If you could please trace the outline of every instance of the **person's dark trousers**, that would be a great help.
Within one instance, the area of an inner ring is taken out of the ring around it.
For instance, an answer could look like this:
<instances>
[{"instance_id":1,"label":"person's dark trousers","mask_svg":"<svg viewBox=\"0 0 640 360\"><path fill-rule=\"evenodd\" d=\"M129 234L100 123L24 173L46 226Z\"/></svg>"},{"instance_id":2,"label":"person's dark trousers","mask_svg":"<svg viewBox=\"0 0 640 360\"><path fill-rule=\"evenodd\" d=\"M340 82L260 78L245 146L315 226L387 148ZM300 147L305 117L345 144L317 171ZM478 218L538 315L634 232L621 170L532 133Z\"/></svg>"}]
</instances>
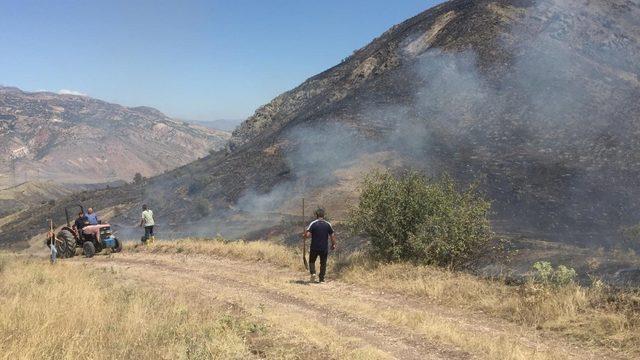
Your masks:
<instances>
[{"instance_id":1,"label":"person's dark trousers","mask_svg":"<svg viewBox=\"0 0 640 360\"><path fill-rule=\"evenodd\" d=\"M309 256L309 262L310 274L316 274L315 268L315 264L317 257L320 257L320 267L319 280L322 281L324 280L326 272L326 268L328 255L328 251L319 251L311 249Z\"/></svg>"},{"instance_id":2,"label":"person's dark trousers","mask_svg":"<svg viewBox=\"0 0 640 360\"><path fill-rule=\"evenodd\" d=\"M154 236L153 227L155 226L146 226L144 227L145 231L145 238L149 238L150 236Z\"/></svg>"}]
</instances>

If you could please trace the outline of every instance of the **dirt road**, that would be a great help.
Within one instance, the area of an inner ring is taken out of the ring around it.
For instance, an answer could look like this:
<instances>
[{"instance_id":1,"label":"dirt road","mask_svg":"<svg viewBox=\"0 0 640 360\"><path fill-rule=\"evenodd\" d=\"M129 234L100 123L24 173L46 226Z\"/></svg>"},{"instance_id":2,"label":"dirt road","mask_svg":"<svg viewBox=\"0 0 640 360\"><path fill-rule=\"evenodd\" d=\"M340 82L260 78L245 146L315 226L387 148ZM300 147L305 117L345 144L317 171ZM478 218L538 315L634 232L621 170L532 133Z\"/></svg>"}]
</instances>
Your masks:
<instances>
[{"instance_id":1,"label":"dirt road","mask_svg":"<svg viewBox=\"0 0 640 360\"><path fill-rule=\"evenodd\" d=\"M197 255L136 253L124 253L97 257L90 260L79 258L72 260L111 270L124 281L131 282L168 292L187 294L196 301L225 303L267 324L297 346L293 358L342 358L347 357L413 359L451 359L498 358L508 354L510 358L575 359L602 358L602 354L594 354L555 339L542 338L534 331L530 331L509 323L489 319L480 314L472 315L404 296L383 293L337 281L330 281L324 284L309 284L306 274L268 264Z\"/></svg>"}]
</instances>

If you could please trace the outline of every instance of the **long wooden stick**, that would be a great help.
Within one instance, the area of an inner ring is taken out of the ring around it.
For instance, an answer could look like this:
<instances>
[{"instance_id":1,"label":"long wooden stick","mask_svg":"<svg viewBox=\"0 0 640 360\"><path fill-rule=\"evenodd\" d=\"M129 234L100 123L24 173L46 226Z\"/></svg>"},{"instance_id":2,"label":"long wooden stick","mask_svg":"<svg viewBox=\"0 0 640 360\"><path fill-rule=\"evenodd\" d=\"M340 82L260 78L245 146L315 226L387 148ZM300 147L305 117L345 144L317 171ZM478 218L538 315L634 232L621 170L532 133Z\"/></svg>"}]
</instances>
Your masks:
<instances>
[{"instance_id":1,"label":"long wooden stick","mask_svg":"<svg viewBox=\"0 0 640 360\"><path fill-rule=\"evenodd\" d=\"M50 237L50 261L52 264L56 262L57 256L57 251L56 244L57 240L53 229L53 224L52 219L49 219L49 223L50 231L49 230Z\"/></svg>"},{"instance_id":2,"label":"long wooden stick","mask_svg":"<svg viewBox=\"0 0 640 360\"><path fill-rule=\"evenodd\" d=\"M302 201L302 215L303 235L303 262L306 270L310 269L309 268L308 262L306 256L306 230L305 214L304 209L305 211L305 200L303 196Z\"/></svg>"}]
</instances>

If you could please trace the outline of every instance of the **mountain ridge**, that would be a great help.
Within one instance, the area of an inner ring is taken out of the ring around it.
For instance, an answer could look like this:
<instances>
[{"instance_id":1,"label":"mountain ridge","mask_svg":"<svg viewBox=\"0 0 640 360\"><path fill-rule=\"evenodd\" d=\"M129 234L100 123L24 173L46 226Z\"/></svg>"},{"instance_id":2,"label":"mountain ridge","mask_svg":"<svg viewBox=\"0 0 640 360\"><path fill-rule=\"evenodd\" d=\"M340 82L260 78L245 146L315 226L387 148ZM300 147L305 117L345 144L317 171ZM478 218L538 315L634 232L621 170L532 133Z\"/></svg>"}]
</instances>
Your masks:
<instances>
[{"instance_id":1,"label":"mountain ridge","mask_svg":"<svg viewBox=\"0 0 640 360\"><path fill-rule=\"evenodd\" d=\"M172 119L151 107L127 107L82 95L60 94L49 92L26 92L14 87L0 87L0 167L3 173L14 173L40 179L76 183L93 183L117 180L130 181L135 173L151 176L184 164L223 146L228 137L227 133L188 125ZM10 179L5 179L4 186L9 185Z\"/></svg>"}]
</instances>

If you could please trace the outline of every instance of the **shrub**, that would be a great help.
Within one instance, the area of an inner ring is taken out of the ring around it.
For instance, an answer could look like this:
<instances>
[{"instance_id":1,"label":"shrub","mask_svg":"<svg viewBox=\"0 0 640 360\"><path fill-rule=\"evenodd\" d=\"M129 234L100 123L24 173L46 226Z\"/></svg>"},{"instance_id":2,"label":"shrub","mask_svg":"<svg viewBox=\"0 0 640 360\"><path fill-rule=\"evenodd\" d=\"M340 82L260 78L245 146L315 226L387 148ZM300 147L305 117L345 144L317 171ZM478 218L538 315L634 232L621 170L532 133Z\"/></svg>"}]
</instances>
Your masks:
<instances>
[{"instance_id":1,"label":"shrub","mask_svg":"<svg viewBox=\"0 0 640 360\"><path fill-rule=\"evenodd\" d=\"M559 265L555 270L549 261L539 261L533 264L533 268L535 271L534 276L534 280L542 284L562 287L574 283L577 274L575 270L564 265Z\"/></svg>"},{"instance_id":2,"label":"shrub","mask_svg":"<svg viewBox=\"0 0 640 360\"><path fill-rule=\"evenodd\" d=\"M453 180L448 175L435 182L427 180L424 176L416 172L407 172L399 176L395 176L388 172L376 172L366 177L363 181L359 203L349 214L348 225L353 232L367 236L370 241L370 253L374 258L385 261L405 260L423 264L433 264L443 266L460 266L491 240L491 233L487 216L490 204L477 194L475 185L462 192L458 191Z\"/></svg>"},{"instance_id":3,"label":"shrub","mask_svg":"<svg viewBox=\"0 0 640 360\"><path fill-rule=\"evenodd\" d=\"M536 281L543 283L550 283L553 273L553 267L550 262L544 261L539 261L535 263L532 266L535 271L534 277Z\"/></svg>"},{"instance_id":4,"label":"shrub","mask_svg":"<svg viewBox=\"0 0 640 360\"><path fill-rule=\"evenodd\" d=\"M453 181L446 176L439 182L432 185L435 189L430 203L432 211L415 233L409 237L409 244L413 253L420 259L430 259L430 262L441 266L448 265L455 267L472 259L480 250L485 249L492 236L487 215L491 204L477 194L475 187L471 187L463 192L458 192Z\"/></svg>"},{"instance_id":5,"label":"shrub","mask_svg":"<svg viewBox=\"0 0 640 360\"><path fill-rule=\"evenodd\" d=\"M577 275L576 271L572 268L567 267L563 265L559 265L555 271L553 280L556 285L561 286L565 286L570 284L574 282Z\"/></svg>"}]
</instances>

